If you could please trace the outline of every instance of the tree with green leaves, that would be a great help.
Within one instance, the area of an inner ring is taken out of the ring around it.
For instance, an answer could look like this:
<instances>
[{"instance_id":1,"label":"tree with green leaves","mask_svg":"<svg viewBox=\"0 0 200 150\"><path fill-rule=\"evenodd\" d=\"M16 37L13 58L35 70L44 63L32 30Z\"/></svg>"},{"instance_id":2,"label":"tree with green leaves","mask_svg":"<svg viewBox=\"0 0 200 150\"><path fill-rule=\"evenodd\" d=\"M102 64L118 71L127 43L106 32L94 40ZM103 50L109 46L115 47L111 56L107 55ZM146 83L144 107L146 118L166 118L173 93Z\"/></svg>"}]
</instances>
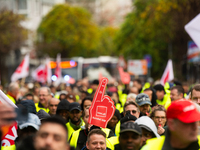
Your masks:
<instances>
[{"instance_id":1,"label":"tree with green leaves","mask_svg":"<svg viewBox=\"0 0 200 150\"><path fill-rule=\"evenodd\" d=\"M94 54L100 37L98 27L93 23L91 19L91 15L84 9L79 7L73 7L66 4L61 5L56 5L43 19L38 29L38 35L39 39L37 43L37 48L39 56L43 56L43 54L47 54L51 57L55 57L57 53L61 53L61 56L69 58L73 56L89 56Z\"/></svg>"},{"instance_id":2,"label":"tree with green leaves","mask_svg":"<svg viewBox=\"0 0 200 150\"><path fill-rule=\"evenodd\" d=\"M4 9L0 11L0 42L1 40L0 49L0 54L1 56L7 54L12 50L14 50L20 47L23 43L23 42L26 38L27 33L25 29L19 23L25 19L23 16L16 14L15 14L11 11L9 11L5 9Z\"/></svg>"},{"instance_id":3,"label":"tree with green leaves","mask_svg":"<svg viewBox=\"0 0 200 150\"><path fill-rule=\"evenodd\" d=\"M20 24L21 21L24 21L25 18L23 16L16 14L11 11L4 9L0 11L0 79L3 83L5 81L8 76L7 73L5 65L5 56L9 54L12 51L14 51L20 48L27 37L27 30L23 28Z\"/></svg>"},{"instance_id":4,"label":"tree with green leaves","mask_svg":"<svg viewBox=\"0 0 200 150\"><path fill-rule=\"evenodd\" d=\"M115 43L117 44L117 51L122 54L127 58L134 59L142 59L145 54L151 54L153 59L152 76L159 78L162 74L166 65L168 59L171 58L174 63L174 69L176 77L181 77L181 64L182 58L186 55L187 49L187 43L190 39L184 29L184 25L186 24L200 12L200 0L175 0L171 1L167 0L134 0L134 6L133 11L128 15L125 21L121 27L115 39Z\"/></svg>"},{"instance_id":5,"label":"tree with green leaves","mask_svg":"<svg viewBox=\"0 0 200 150\"><path fill-rule=\"evenodd\" d=\"M116 46L114 42L114 37L115 37L118 30L119 29L114 27L108 26L104 27L99 27L100 38L97 46L97 50L95 54L97 56L103 55L114 56L118 56L118 52L117 54L116 51L115 45Z\"/></svg>"}]
</instances>

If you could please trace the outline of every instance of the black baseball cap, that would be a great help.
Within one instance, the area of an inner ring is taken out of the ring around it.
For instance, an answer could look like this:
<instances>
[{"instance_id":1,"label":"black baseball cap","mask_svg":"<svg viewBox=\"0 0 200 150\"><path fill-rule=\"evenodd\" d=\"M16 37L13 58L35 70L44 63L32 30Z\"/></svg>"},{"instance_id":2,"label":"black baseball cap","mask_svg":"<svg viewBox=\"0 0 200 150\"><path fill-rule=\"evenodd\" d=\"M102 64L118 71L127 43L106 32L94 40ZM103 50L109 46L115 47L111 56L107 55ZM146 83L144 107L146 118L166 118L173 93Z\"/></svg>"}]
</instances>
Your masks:
<instances>
[{"instance_id":1,"label":"black baseball cap","mask_svg":"<svg viewBox=\"0 0 200 150\"><path fill-rule=\"evenodd\" d=\"M120 121L121 123L122 124L129 121L136 121L137 118L134 116L129 113L131 112L127 113L126 114Z\"/></svg>"},{"instance_id":2,"label":"black baseball cap","mask_svg":"<svg viewBox=\"0 0 200 150\"><path fill-rule=\"evenodd\" d=\"M76 109L80 111L81 111L81 107L79 103L77 102L72 102L74 103L70 103L69 108L70 113L71 111Z\"/></svg>"},{"instance_id":3,"label":"black baseball cap","mask_svg":"<svg viewBox=\"0 0 200 150\"><path fill-rule=\"evenodd\" d=\"M137 133L138 135L142 135L142 131L138 124L133 122L124 122L126 123L122 123L120 127L120 134L128 131L131 132Z\"/></svg>"}]
</instances>

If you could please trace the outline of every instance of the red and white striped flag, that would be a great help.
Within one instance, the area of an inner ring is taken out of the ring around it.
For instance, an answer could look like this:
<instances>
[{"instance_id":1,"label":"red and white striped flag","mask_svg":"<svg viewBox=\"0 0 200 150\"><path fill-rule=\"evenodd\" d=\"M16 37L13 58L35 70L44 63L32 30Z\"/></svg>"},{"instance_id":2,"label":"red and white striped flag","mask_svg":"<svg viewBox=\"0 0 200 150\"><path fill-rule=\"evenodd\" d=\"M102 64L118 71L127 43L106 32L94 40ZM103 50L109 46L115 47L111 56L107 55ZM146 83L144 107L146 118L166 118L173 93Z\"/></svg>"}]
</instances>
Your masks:
<instances>
[{"instance_id":1,"label":"red and white striped flag","mask_svg":"<svg viewBox=\"0 0 200 150\"><path fill-rule=\"evenodd\" d=\"M44 83L46 82L45 67L45 66L46 65L42 64L32 72L32 76L34 80L39 82Z\"/></svg>"},{"instance_id":2,"label":"red and white striped flag","mask_svg":"<svg viewBox=\"0 0 200 150\"><path fill-rule=\"evenodd\" d=\"M166 67L164 72L160 81L160 83L164 86L166 82L170 81L174 79L174 75L172 61L173 60L169 59Z\"/></svg>"},{"instance_id":3,"label":"red and white striped flag","mask_svg":"<svg viewBox=\"0 0 200 150\"><path fill-rule=\"evenodd\" d=\"M52 74L51 71L50 62L49 58L46 58L45 64L42 64L33 71L31 75L32 75L33 79L39 82L43 83L48 82L46 83L51 84L51 78Z\"/></svg>"},{"instance_id":4,"label":"red and white striped flag","mask_svg":"<svg viewBox=\"0 0 200 150\"><path fill-rule=\"evenodd\" d=\"M14 82L21 78L24 78L28 76L29 72L29 54L27 54L22 61L15 71L12 75L11 77L11 81Z\"/></svg>"}]
</instances>

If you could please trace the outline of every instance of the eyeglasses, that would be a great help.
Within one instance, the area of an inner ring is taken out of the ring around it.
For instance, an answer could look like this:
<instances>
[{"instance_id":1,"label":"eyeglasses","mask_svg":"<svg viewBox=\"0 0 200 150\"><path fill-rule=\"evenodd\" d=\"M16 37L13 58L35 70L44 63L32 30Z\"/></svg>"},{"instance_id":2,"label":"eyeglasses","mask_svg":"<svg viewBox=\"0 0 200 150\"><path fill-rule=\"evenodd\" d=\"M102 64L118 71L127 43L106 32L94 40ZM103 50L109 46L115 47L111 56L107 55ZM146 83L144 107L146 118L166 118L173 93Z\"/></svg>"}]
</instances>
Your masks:
<instances>
[{"instance_id":1,"label":"eyeglasses","mask_svg":"<svg viewBox=\"0 0 200 150\"><path fill-rule=\"evenodd\" d=\"M167 118L165 117L161 117L155 116L154 118L158 120L160 119L163 120Z\"/></svg>"},{"instance_id":2,"label":"eyeglasses","mask_svg":"<svg viewBox=\"0 0 200 150\"><path fill-rule=\"evenodd\" d=\"M192 101L198 102L200 99L200 97L194 97L193 96Z\"/></svg>"},{"instance_id":3,"label":"eyeglasses","mask_svg":"<svg viewBox=\"0 0 200 150\"><path fill-rule=\"evenodd\" d=\"M44 97L49 95L39 95L39 97Z\"/></svg>"},{"instance_id":4,"label":"eyeglasses","mask_svg":"<svg viewBox=\"0 0 200 150\"><path fill-rule=\"evenodd\" d=\"M125 112L127 113L125 114L130 113L132 112L134 114L138 111L134 110L129 110Z\"/></svg>"}]
</instances>

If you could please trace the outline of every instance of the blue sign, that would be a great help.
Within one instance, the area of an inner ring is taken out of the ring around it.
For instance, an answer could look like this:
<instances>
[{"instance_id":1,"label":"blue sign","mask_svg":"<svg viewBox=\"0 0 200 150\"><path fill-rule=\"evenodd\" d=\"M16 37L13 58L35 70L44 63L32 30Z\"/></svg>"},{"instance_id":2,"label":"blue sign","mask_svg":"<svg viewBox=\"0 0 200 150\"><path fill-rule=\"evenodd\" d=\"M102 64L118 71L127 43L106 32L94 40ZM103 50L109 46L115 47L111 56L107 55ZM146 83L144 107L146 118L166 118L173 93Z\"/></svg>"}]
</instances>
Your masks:
<instances>
[{"instance_id":1,"label":"blue sign","mask_svg":"<svg viewBox=\"0 0 200 150\"><path fill-rule=\"evenodd\" d=\"M147 54L145 56L144 54L144 59L146 59L147 60L148 68L151 68L152 66L152 59L151 55Z\"/></svg>"}]
</instances>

